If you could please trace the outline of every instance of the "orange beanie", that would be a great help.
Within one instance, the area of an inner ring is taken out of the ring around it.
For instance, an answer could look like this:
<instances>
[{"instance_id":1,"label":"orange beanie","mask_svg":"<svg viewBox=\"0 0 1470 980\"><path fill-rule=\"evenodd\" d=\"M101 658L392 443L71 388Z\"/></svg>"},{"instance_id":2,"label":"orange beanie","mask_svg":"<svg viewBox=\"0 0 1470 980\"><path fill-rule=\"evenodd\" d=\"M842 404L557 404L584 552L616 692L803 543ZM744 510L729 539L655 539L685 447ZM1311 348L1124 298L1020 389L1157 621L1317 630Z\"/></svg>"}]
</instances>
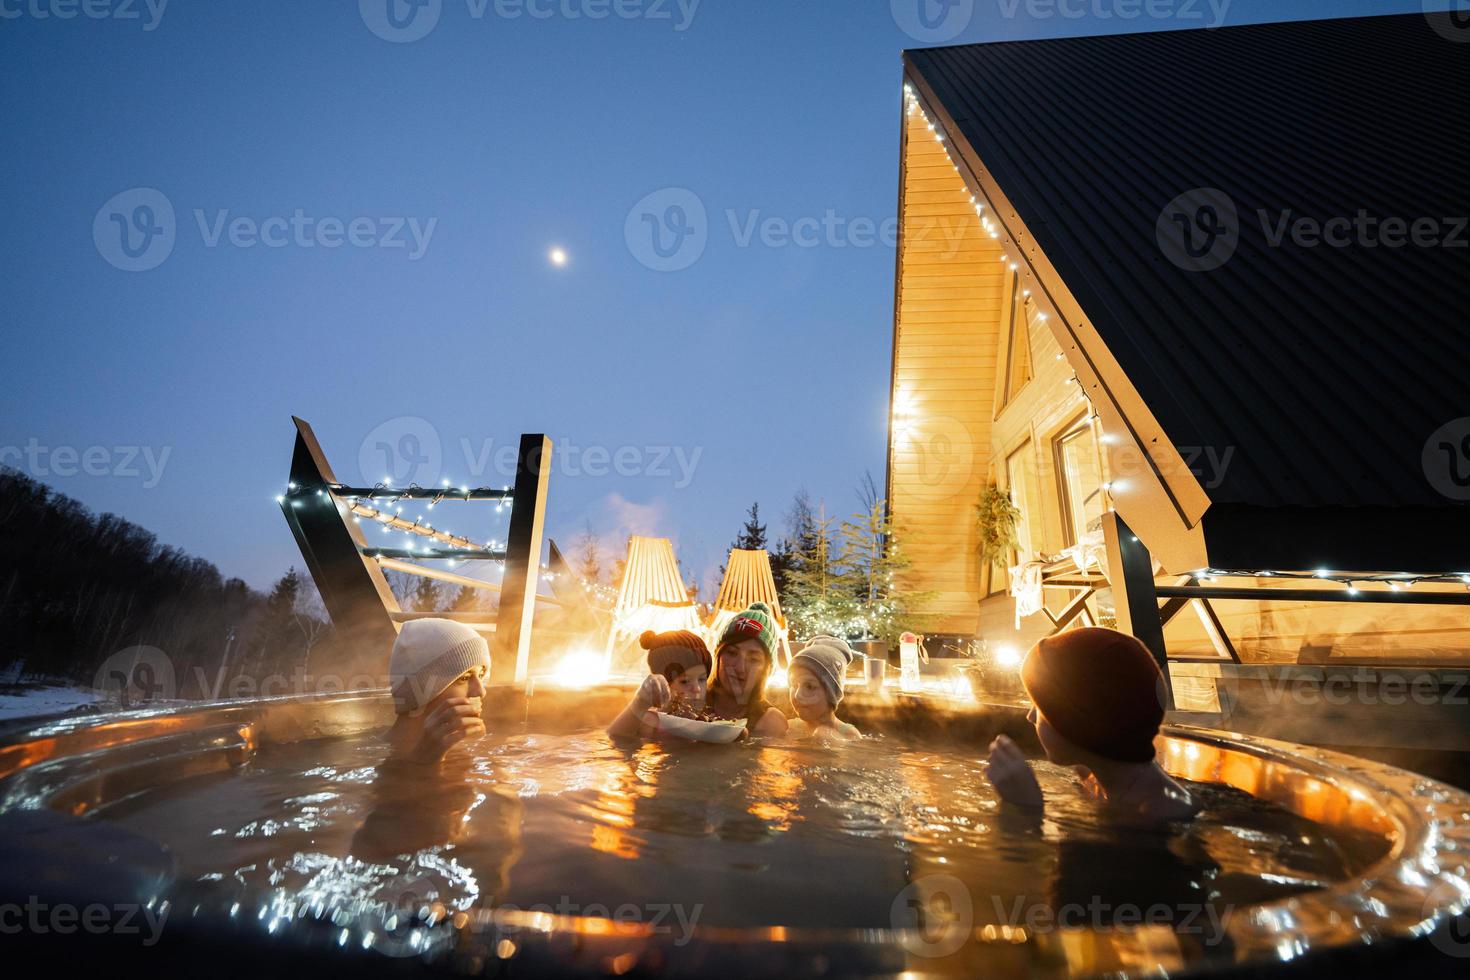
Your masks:
<instances>
[{"instance_id":1,"label":"orange beanie","mask_svg":"<svg viewBox=\"0 0 1470 980\"><path fill-rule=\"evenodd\" d=\"M1164 715L1164 690L1162 674L1148 649L1137 638L1111 629L1091 627L1072 630L1041 639L1028 653L1021 667L1021 678L1029 697L1051 726L1070 741L1105 758L1127 762L1148 762L1154 758L1153 742Z\"/></svg>"}]
</instances>

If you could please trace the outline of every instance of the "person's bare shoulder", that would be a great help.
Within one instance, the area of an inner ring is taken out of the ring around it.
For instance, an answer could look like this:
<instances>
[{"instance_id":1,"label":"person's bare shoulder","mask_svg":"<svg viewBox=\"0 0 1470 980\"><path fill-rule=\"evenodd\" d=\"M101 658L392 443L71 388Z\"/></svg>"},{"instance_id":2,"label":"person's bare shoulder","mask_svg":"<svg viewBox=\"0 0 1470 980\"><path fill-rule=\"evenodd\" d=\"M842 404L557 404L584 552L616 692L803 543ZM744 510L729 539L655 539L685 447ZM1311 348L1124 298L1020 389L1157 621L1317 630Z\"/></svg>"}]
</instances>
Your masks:
<instances>
[{"instance_id":1,"label":"person's bare shoulder","mask_svg":"<svg viewBox=\"0 0 1470 980\"><path fill-rule=\"evenodd\" d=\"M756 724L753 735L774 736L784 735L787 731L789 726L787 718L778 708L771 707Z\"/></svg>"}]
</instances>

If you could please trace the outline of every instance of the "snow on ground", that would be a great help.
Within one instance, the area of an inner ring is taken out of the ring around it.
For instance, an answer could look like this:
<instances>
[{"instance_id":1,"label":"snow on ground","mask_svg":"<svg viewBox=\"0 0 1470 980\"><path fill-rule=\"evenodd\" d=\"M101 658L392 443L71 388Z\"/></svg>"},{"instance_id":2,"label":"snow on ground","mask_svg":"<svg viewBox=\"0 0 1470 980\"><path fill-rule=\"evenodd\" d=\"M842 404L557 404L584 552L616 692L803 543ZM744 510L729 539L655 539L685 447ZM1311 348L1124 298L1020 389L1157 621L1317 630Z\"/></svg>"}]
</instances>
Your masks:
<instances>
[{"instance_id":1,"label":"snow on ground","mask_svg":"<svg viewBox=\"0 0 1470 980\"><path fill-rule=\"evenodd\" d=\"M76 708L94 703L98 700L96 693L90 689L55 686L45 686L22 688L0 686L0 720L6 720L68 712Z\"/></svg>"}]
</instances>

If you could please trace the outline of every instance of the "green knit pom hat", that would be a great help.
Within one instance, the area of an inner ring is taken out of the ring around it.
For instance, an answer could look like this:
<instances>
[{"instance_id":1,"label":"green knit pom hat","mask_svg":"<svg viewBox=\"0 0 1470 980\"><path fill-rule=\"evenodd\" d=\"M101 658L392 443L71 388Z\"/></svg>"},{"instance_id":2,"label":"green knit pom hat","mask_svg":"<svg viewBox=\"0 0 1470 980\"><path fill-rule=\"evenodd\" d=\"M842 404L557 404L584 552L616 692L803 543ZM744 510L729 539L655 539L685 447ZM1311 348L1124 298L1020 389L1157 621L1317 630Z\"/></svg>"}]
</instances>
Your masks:
<instances>
[{"instance_id":1,"label":"green knit pom hat","mask_svg":"<svg viewBox=\"0 0 1470 980\"><path fill-rule=\"evenodd\" d=\"M748 639L756 639L762 644L768 657L774 660L775 649L778 641L778 631L773 610L765 602L755 602L732 619L722 632L718 646L722 647Z\"/></svg>"}]
</instances>

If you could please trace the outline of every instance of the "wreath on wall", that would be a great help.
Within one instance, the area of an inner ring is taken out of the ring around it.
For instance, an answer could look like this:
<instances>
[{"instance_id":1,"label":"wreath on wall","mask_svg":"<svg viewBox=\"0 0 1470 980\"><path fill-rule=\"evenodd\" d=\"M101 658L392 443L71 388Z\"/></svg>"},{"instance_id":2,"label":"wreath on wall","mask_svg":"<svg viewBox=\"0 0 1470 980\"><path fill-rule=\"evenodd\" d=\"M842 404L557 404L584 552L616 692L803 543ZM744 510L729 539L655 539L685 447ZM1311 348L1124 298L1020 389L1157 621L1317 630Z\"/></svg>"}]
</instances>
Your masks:
<instances>
[{"instance_id":1,"label":"wreath on wall","mask_svg":"<svg viewBox=\"0 0 1470 980\"><path fill-rule=\"evenodd\" d=\"M978 555L983 568L994 564L1004 564L1008 559L1010 552L1018 548L1017 527L1020 511L1008 494L992 483L982 493L976 507L976 516L978 535Z\"/></svg>"}]
</instances>

